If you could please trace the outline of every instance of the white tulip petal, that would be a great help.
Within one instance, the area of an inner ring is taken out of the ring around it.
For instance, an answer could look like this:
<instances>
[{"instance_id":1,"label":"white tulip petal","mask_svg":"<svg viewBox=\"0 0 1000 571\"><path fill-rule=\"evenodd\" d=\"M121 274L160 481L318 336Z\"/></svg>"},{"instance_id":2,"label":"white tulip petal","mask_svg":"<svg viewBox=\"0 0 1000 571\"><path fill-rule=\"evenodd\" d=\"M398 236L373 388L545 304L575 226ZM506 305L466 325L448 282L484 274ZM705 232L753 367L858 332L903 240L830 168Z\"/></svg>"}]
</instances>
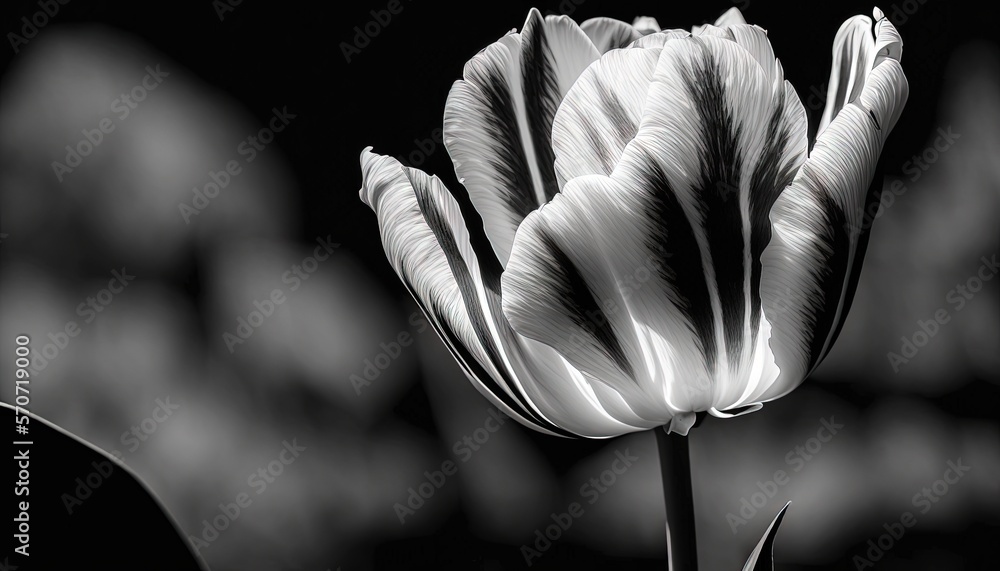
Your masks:
<instances>
[{"instance_id":1,"label":"white tulip petal","mask_svg":"<svg viewBox=\"0 0 1000 571\"><path fill-rule=\"evenodd\" d=\"M908 95L908 83L897 60L887 59L873 70L861 95L843 108L817 141L811 155L792 184L777 200L771 213L773 229L771 241L764 252L761 290L766 316L773 326L771 346L781 373L775 384L750 399L770 400L781 396L794 388L815 368L830 349L846 317L858 279L869 233L864 213L873 207L882 181L872 183L882 146L902 110Z\"/></svg>"},{"instance_id":2,"label":"white tulip petal","mask_svg":"<svg viewBox=\"0 0 1000 571\"><path fill-rule=\"evenodd\" d=\"M517 226L526 215L549 200L558 192L551 141L551 127L557 109L564 96L585 68L599 57L597 49L578 25L566 16L542 17L538 10L532 9L521 33L508 34L475 56L465 66L464 79L455 83L449 95L445 110L444 140L460 181L466 186L473 203L483 219L485 229L497 257L505 266Z\"/></svg>"},{"instance_id":3,"label":"white tulip petal","mask_svg":"<svg viewBox=\"0 0 1000 571\"><path fill-rule=\"evenodd\" d=\"M720 27L738 25L745 25L747 23L738 7L733 6L721 15L715 22L715 26Z\"/></svg>"},{"instance_id":4,"label":"white tulip petal","mask_svg":"<svg viewBox=\"0 0 1000 571\"><path fill-rule=\"evenodd\" d=\"M706 24L692 27L692 33L695 35L701 35L707 33L712 34L717 33L712 28L718 29L736 25L746 25L747 23L739 9L735 6L730 8L725 12L712 24Z\"/></svg>"},{"instance_id":5,"label":"white tulip petal","mask_svg":"<svg viewBox=\"0 0 1000 571\"><path fill-rule=\"evenodd\" d=\"M895 27L881 12L877 7L874 11L876 21L875 28L875 42L874 51L875 53L874 66L878 66L886 59L893 59L901 62L903 44L901 36Z\"/></svg>"},{"instance_id":6,"label":"white tulip petal","mask_svg":"<svg viewBox=\"0 0 1000 571\"><path fill-rule=\"evenodd\" d=\"M726 410L720 410L713 408L709 410L710 414L718 418L732 418L758 411L763 407L762 403L753 403L753 404L732 409Z\"/></svg>"},{"instance_id":7,"label":"white tulip petal","mask_svg":"<svg viewBox=\"0 0 1000 571\"><path fill-rule=\"evenodd\" d=\"M632 26L638 30L640 34L646 35L662 31L661 28L657 20L653 17L645 16L635 17Z\"/></svg>"},{"instance_id":8,"label":"white tulip petal","mask_svg":"<svg viewBox=\"0 0 1000 571\"><path fill-rule=\"evenodd\" d=\"M605 438L658 426L657 422L641 418L633 412L619 395L591 376L578 370L550 346L518 335L520 352L523 357L522 377L524 394L540 409L544 411L547 418L564 429L578 435L590 438Z\"/></svg>"},{"instance_id":9,"label":"white tulip petal","mask_svg":"<svg viewBox=\"0 0 1000 571\"><path fill-rule=\"evenodd\" d=\"M603 387L593 386L605 409L616 418L630 424L649 427L665 424L678 409L669 407L670 392L682 383L671 383L677 376L688 382L688 366L699 367L703 359L686 359L680 354L669 355L670 347L647 322L648 315L635 308L633 291L620 278L652 280L661 259L641 260L643 247L622 251L620 240L627 241L629 237L615 235L630 230L620 222L627 215L620 186L606 177L576 178L551 203L526 218L518 234L508 267L501 280L504 311L517 332L553 347L576 368L597 380ZM693 345L692 336L683 330L683 321L663 329L677 337L677 347L684 338L689 346ZM637 314L643 322L635 322Z\"/></svg>"},{"instance_id":10,"label":"white tulip petal","mask_svg":"<svg viewBox=\"0 0 1000 571\"><path fill-rule=\"evenodd\" d=\"M361 198L377 212L387 257L465 373L481 393L522 424L548 434L603 438L656 426L632 414L611 415L593 389L594 380L575 369L552 348L515 333L501 310L499 293L501 269L494 256L477 257L475 246L462 218L460 206L436 177L430 177L418 170L406 168L392 158L375 155L367 149L362 154L363 185Z\"/></svg>"},{"instance_id":11,"label":"white tulip petal","mask_svg":"<svg viewBox=\"0 0 1000 571\"><path fill-rule=\"evenodd\" d=\"M597 49L599 53L603 54L611 50L625 47L644 36L634 26L622 21L604 17L599 17L584 21L581 25L581 29L585 32Z\"/></svg>"},{"instance_id":12,"label":"white tulip petal","mask_svg":"<svg viewBox=\"0 0 1000 571\"><path fill-rule=\"evenodd\" d=\"M728 27L720 27L709 24L701 26L692 31L692 34L696 36L712 36L730 40L734 40L733 34Z\"/></svg>"},{"instance_id":13,"label":"white tulip petal","mask_svg":"<svg viewBox=\"0 0 1000 571\"><path fill-rule=\"evenodd\" d=\"M503 279L504 310L518 332L553 346L579 369L602 380L621 394L640 417L739 406L760 387L766 388L778 375L768 348L770 328L762 316L759 294L760 258L769 230L768 211L782 189L790 183L805 155L805 112L789 83L777 91L756 56L733 41L706 36L667 43L659 54L654 50L627 50L609 53L587 71L561 107L553 134L560 176L569 180L560 196L524 221L515 241L514 255ZM643 117L632 141L599 139L590 133L584 111L599 108L595 118L605 135L637 112ZM622 283L639 273L651 277L648 285L623 294ZM604 112L612 95L618 100L616 112ZM586 328L596 314L605 328ZM648 403L665 400L668 410L658 410ZM651 57L659 56L650 79ZM639 91L648 82L645 104ZM620 311L601 314L608 305Z\"/></svg>"},{"instance_id":14,"label":"white tulip petal","mask_svg":"<svg viewBox=\"0 0 1000 571\"><path fill-rule=\"evenodd\" d=\"M687 31L674 29L675 30L665 30L661 32L647 35L637 40L628 46L630 48L656 48L661 47L669 41L676 39L689 37L691 33Z\"/></svg>"},{"instance_id":15,"label":"white tulip petal","mask_svg":"<svg viewBox=\"0 0 1000 571\"><path fill-rule=\"evenodd\" d=\"M567 95L556 115L552 131L553 147L556 157L555 168L561 189L567 180L589 174L611 174L618 162L625 147L634 137L641 119L646 98L660 52L660 48L619 50L607 54L585 71Z\"/></svg>"},{"instance_id":16,"label":"white tulip petal","mask_svg":"<svg viewBox=\"0 0 1000 571\"><path fill-rule=\"evenodd\" d=\"M551 434L566 434L563 430L536 414L517 390L502 351L488 302L484 303L485 287L458 204L437 177L431 177L418 170L404 167L393 158L377 155L366 149L361 156L363 180L360 196L377 214L383 243L388 259L435 329L476 387L509 415L529 427Z\"/></svg>"},{"instance_id":17,"label":"white tulip petal","mask_svg":"<svg viewBox=\"0 0 1000 571\"><path fill-rule=\"evenodd\" d=\"M826 106L817 131L817 137L823 132L843 107L856 99L864 88L868 76L873 66L875 55L875 44L872 34L872 22L870 18L858 15L844 22L836 34L833 49L833 62L827 90Z\"/></svg>"},{"instance_id":18,"label":"white tulip petal","mask_svg":"<svg viewBox=\"0 0 1000 571\"><path fill-rule=\"evenodd\" d=\"M649 95L647 109L636 138L623 155L620 169L633 163L641 168L654 158L694 228L712 294L718 368L740 382L719 384L726 389L715 397L721 409L732 405L740 396L749 377L760 336L759 262L769 231L768 211L780 192L790 182L806 154L806 113L790 84L775 92L758 62L738 44L710 36L700 36L666 44Z\"/></svg>"},{"instance_id":19,"label":"white tulip petal","mask_svg":"<svg viewBox=\"0 0 1000 571\"><path fill-rule=\"evenodd\" d=\"M768 38L767 33L762 27L743 24L736 24L728 28L734 40L751 54L761 67L769 82L777 89L784 81L781 65L776 58Z\"/></svg>"},{"instance_id":20,"label":"white tulip petal","mask_svg":"<svg viewBox=\"0 0 1000 571\"><path fill-rule=\"evenodd\" d=\"M667 433L675 433L684 436L686 436L691 428L697 420L697 415L692 412L688 412L676 415L666 427Z\"/></svg>"}]
</instances>

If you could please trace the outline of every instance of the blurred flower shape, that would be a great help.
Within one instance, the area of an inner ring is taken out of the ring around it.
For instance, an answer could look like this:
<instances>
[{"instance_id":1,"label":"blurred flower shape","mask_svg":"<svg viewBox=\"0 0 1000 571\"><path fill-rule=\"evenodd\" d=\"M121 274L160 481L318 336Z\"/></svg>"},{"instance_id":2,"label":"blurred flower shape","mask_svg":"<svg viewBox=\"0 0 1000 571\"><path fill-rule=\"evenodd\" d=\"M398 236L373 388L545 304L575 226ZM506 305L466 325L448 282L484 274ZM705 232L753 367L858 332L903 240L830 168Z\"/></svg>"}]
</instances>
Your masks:
<instances>
[{"instance_id":1,"label":"blurred flower shape","mask_svg":"<svg viewBox=\"0 0 1000 571\"><path fill-rule=\"evenodd\" d=\"M466 193L451 194L440 179L364 149L361 197L376 213L388 259L475 386L521 423L550 434L604 437L665 425L669 431L685 435L700 411L723 417L753 411L796 388L827 354L847 314L869 236L863 213L878 195L870 190L882 146L904 106L909 88L900 65L902 38L877 8L875 20L860 15L845 22L836 35L827 106L810 153L805 110L774 55L764 29L746 24L738 9L692 32L660 29L650 17L637 20L635 26L603 17L577 24L566 16L544 16L532 9L520 33L509 33L473 57L449 93L444 116L444 140ZM465 221L475 208L483 227Z\"/></svg>"}]
</instances>

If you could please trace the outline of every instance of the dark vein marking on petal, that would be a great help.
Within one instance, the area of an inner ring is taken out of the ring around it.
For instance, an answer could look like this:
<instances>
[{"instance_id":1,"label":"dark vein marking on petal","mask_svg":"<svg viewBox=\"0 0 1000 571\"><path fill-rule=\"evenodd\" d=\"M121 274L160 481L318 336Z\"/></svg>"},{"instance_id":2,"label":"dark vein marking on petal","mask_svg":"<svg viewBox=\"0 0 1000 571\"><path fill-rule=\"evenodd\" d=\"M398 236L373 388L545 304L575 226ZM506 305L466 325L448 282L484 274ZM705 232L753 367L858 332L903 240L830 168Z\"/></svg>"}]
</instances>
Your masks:
<instances>
[{"instance_id":1,"label":"dark vein marking on petal","mask_svg":"<svg viewBox=\"0 0 1000 571\"><path fill-rule=\"evenodd\" d=\"M611 150L605 142L598 128L590 118L585 115L581 115L579 126L583 129L586 139L591 146L594 153L598 155L604 174L609 174L614 171L615 162L615 158Z\"/></svg>"},{"instance_id":2,"label":"dark vein marking on petal","mask_svg":"<svg viewBox=\"0 0 1000 571\"><path fill-rule=\"evenodd\" d=\"M658 275L662 281L670 286L668 297L684 314L693 333L698 339L707 367L711 371L717 363L717 353L714 316L704 262L691 224L659 163L646 153L644 159L645 168L640 178L649 197L649 218L653 222L646 247L654 256Z\"/></svg>"},{"instance_id":3,"label":"dark vein marking on petal","mask_svg":"<svg viewBox=\"0 0 1000 571\"><path fill-rule=\"evenodd\" d=\"M466 374L481 381L492 395L511 409L523 413L528 421L562 436L574 437L577 436L536 415L530 409L526 409L503 390L464 345L457 334L443 317L436 319L432 316L445 316L445 311L434 303L429 308L419 296L413 295L420 309L428 318L428 322L442 339L451 354ZM412 294L416 291L406 277L402 275L402 281Z\"/></svg>"},{"instance_id":4,"label":"dark vein marking on petal","mask_svg":"<svg viewBox=\"0 0 1000 571\"><path fill-rule=\"evenodd\" d=\"M814 313L806 316L812 320L812 327L803 328L810 337L808 343L809 365L806 369L810 371L824 357L823 350L827 340L834 328L845 285L844 279L847 275L850 252L849 224L844 212L831 197L821 181L815 179L814 200L821 206L825 222L820 226L827 231L821 236L823 247L817 249L824 259L818 260L812 268L812 274L822 290L820 303L814 305Z\"/></svg>"},{"instance_id":5,"label":"dark vein marking on petal","mask_svg":"<svg viewBox=\"0 0 1000 571\"><path fill-rule=\"evenodd\" d=\"M552 122L561 99L545 31L544 21L540 17L531 20L525 27L522 37L523 46L522 63L522 79L529 130L535 153L543 187L542 191L546 202L552 199L559 190L554 168L555 156L551 142Z\"/></svg>"},{"instance_id":6,"label":"dark vein marking on petal","mask_svg":"<svg viewBox=\"0 0 1000 571\"><path fill-rule=\"evenodd\" d=\"M881 128L876 115L873 110L868 110L869 117L872 121L876 129L876 130L881 131Z\"/></svg>"},{"instance_id":7,"label":"dark vein marking on petal","mask_svg":"<svg viewBox=\"0 0 1000 571\"><path fill-rule=\"evenodd\" d=\"M537 200L532 191L533 186L531 173L523 145L516 112L508 85L503 70L492 63L484 67L485 76L477 83L489 112L481 115L486 125L486 134L495 141L496 156L488 159L490 165L498 174L502 182L499 189L501 195L512 211L522 219L537 208Z\"/></svg>"},{"instance_id":8,"label":"dark vein marking on petal","mask_svg":"<svg viewBox=\"0 0 1000 571\"><path fill-rule=\"evenodd\" d=\"M742 160L738 147L740 131L726 105L725 92L720 70L714 56L702 43L698 42L704 53L694 64L694 70L682 65L681 73L701 120L699 134L702 145L700 176L695 185L696 196L701 198L702 210L705 216L705 226L722 309L724 336L727 353L734 356L739 355L742 349L745 310L744 283L744 259L745 251L742 214L740 210L740 171ZM735 367L740 359L730 359L730 364Z\"/></svg>"},{"instance_id":9,"label":"dark vein marking on petal","mask_svg":"<svg viewBox=\"0 0 1000 571\"><path fill-rule=\"evenodd\" d=\"M561 291L551 293L562 304L565 315L569 316L575 324L595 339L607 357L611 359L624 374L634 379L634 371L604 309L588 285L579 270L569 257L540 225L537 229L537 237L544 250L552 256L553 279Z\"/></svg>"},{"instance_id":10,"label":"dark vein marking on petal","mask_svg":"<svg viewBox=\"0 0 1000 571\"><path fill-rule=\"evenodd\" d=\"M764 148L751 176L750 189L751 255L751 328L754 342L756 342L761 311L760 285L762 270L760 259L771 238L770 210L780 194L794 179L795 172L793 161L787 161L782 165L782 159L788 147L790 135L789 126L782 121L785 104L785 92L782 88L778 94L778 98L768 124Z\"/></svg>"},{"instance_id":11,"label":"dark vein marking on petal","mask_svg":"<svg viewBox=\"0 0 1000 571\"><path fill-rule=\"evenodd\" d=\"M488 325L487 320L479 301L474 281L467 265L462 257L453 234L448 226L443 214L425 186L414 181L412 176L408 174L418 205L426 223L431 230L444 254L457 283L473 328L491 363L500 375L503 381L516 395L521 409L532 415L531 409L509 375Z\"/></svg>"},{"instance_id":12,"label":"dark vein marking on petal","mask_svg":"<svg viewBox=\"0 0 1000 571\"><path fill-rule=\"evenodd\" d=\"M601 79L595 77L595 88L598 92L603 113L611 123L620 149L624 149L628 142L634 138L638 128L635 122L630 118L626 109L615 91L607 87Z\"/></svg>"}]
</instances>

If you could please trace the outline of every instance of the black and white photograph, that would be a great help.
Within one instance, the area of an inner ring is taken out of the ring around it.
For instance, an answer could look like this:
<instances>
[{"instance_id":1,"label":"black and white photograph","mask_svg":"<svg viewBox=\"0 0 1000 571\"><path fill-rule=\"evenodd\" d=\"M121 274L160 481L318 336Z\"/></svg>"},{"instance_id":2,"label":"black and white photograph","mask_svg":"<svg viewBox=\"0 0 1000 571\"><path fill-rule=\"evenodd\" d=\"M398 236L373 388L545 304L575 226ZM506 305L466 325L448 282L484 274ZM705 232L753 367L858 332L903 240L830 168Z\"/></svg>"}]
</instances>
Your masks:
<instances>
[{"instance_id":1,"label":"black and white photograph","mask_svg":"<svg viewBox=\"0 0 1000 571\"><path fill-rule=\"evenodd\" d=\"M976 571L997 568L1000 515L1000 48L996 5L969 0L656 2L645 0L543 0L490 3L377 0L330 2L13 0L4 4L0 56L0 414L6 441L6 528L0 571L356 571L401 570L538 571Z\"/></svg>"}]
</instances>

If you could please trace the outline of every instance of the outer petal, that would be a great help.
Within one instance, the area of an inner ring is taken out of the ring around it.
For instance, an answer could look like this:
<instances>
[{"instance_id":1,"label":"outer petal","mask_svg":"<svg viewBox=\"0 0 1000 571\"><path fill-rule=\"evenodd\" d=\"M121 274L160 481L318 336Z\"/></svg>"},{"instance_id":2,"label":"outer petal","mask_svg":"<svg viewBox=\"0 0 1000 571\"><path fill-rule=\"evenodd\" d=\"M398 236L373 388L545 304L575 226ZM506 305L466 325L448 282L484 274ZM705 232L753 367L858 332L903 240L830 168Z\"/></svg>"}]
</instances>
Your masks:
<instances>
[{"instance_id":1,"label":"outer petal","mask_svg":"<svg viewBox=\"0 0 1000 571\"><path fill-rule=\"evenodd\" d=\"M478 390L508 414L525 425L548 434L606 437L640 429L626 415L623 422L608 414L590 386L591 380L569 365L549 348L513 332L500 308L499 285L501 269L492 253L479 257L476 252L489 245L470 234L462 218L460 206L439 180L415 169L405 168L393 158L376 155L366 149L361 156L363 176L361 198L376 212L387 257L436 330Z\"/></svg>"},{"instance_id":2,"label":"outer petal","mask_svg":"<svg viewBox=\"0 0 1000 571\"><path fill-rule=\"evenodd\" d=\"M833 63L829 80L826 106L817 131L817 137L824 131L840 110L859 96L865 85L868 76L872 69L875 55L875 46L872 34L872 20L866 16L858 15L844 22L836 34L833 49Z\"/></svg>"},{"instance_id":3,"label":"outer petal","mask_svg":"<svg viewBox=\"0 0 1000 571\"><path fill-rule=\"evenodd\" d=\"M663 424L681 412L728 409L750 403L747 397L760 386L767 387L777 374L768 346L769 324L762 318L756 285L771 204L803 161L806 147L804 109L789 85L775 92L770 78L751 53L734 42L713 37L689 38L666 42L657 61L649 83L639 128L608 173L588 174L567 170L564 192L521 224L502 284L504 309L517 331L554 347L579 369L603 381L640 416ZM586 97L600 102L600 84L585 74L559 111L579 115ZM645 56L630 51L609 53L592 70L596 79L615 64L629 62L647 76ZM572 132L569 121L554 136L560 166L564 153L585 146L586 134ZM637 89L622 79L607 82L606 92L617 94Z\"/></svg>"},{"instance_id":4,"label":"outer petal","mask_svg":"<svg viewBox=\"0 0 1000 571\"><path fill-rule=\"evenodd\" d=\"M873 10L876 21L874 39L872 35L872 20L865 16L856 16L846 21L840 28L834 41L833 54L833 63L827 97L827 104L817 132L817 137L823 132L844 106L856 100L864 88L872 69L887 59L901 61L902 53L902 40L900 35L879 8Z\"/></svg>"},{"instance_id":5,"label":"outer petal","mask_svg":"<svg viewBox=\"0 0 1000 571\"><path fill-rule=\"evenodd\" d=\"M762 260L764 270L761 287L766 317L774 327L772 345L781 374L777 382L759 396L763 400L777 398L794 388L815 368L830 349L848 312L867 245L869 225L865 223L864 214L878 199L882 184L878 179L872 184L882 146L902 110L908 95L908 84L898 61L888 57L870 73L860 95L843 107L817 141L811 155L791 186L780 196L771 213L773 236ZM890 31L883 26L884 37L890 37Z\"/></svg>"},{"instance_id":6,"label":"outer petal","mask_svg":"<svg viewBox=\"0 0 1000 571\"><path fill-rule=\"evenodd\" d=\"M552 198L558 190L554 169L554 157L551 145L551 127L557 109L564 96L585 68L599 57L599 53L583 30L567 16L542 17L538 10L532 9L521 33L508 34L475 56L465 65L464 79L455 83L449 95L444 115L444 139L459 178L468 189L472 202L483 218L486 232L500 263L506 264L516 228L526 215Z\"/></svg>"},{"instance_id":7,"label":"outer petal","mask_svg":"<svg viewBox=\"0 0 1000 571\"><path fill-rule=\"evenodd\" d=\"M885 59L893 59L901 62L903 45L901 36L895 28L880 9L876 7L873 11L873 15L876 21L875 28L875 51L876 55L874 65L877 66L882 63Z\"/></svg>"}]
</instances>

